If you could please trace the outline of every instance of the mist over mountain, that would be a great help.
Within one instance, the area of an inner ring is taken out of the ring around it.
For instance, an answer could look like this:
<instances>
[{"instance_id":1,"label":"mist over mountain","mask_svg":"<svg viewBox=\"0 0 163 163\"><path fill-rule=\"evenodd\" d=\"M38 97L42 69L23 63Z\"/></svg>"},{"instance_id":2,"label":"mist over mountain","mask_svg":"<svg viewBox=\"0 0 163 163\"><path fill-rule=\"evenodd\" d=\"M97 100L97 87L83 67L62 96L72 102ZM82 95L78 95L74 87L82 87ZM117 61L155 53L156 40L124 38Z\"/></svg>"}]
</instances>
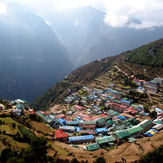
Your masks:
<instances>
[{"instance_id":1,"label":"mist over mountain","mask_svg":"<svg viewBox=\"0 0 163 163\"><path fill-rule=\"evenodd\" d=\"M85 64L97 59L115 55L120 53L124 51L131 50L155 40L161 38L163 35L163 27L146 28L140 29L135 28L142 23L139 19L133 18L129 19L125 26L121 27L115 27L107 25L104 20L106 15L106 13L89 6L85 7L81 7L65 11L58 14L52 15L50 17L46 17L50 23L53 29L56 33L58 37L67 49L70 57L75 66L78 67Z\"/></svg>"},{"instance_id":2,"label":"mist over mountain","mask_svg":"<svg viewBox=\"0 0 163 163\"><path fill-rule=\"evenodd\" d=\"M65 48L58 39L56 35L50 26L46 24L42 18L31 12L32 11L25 6L18 3L12 3L8 5L8 9L6 13L0 14L0 73L1 76L0 81L0 98L4 98L12 100L18 98L26 98L29 102L33 100L47 90L66 75L71 72L73 68L72 63L69 58L67 52Z\"/></svg>"}]
</instances>

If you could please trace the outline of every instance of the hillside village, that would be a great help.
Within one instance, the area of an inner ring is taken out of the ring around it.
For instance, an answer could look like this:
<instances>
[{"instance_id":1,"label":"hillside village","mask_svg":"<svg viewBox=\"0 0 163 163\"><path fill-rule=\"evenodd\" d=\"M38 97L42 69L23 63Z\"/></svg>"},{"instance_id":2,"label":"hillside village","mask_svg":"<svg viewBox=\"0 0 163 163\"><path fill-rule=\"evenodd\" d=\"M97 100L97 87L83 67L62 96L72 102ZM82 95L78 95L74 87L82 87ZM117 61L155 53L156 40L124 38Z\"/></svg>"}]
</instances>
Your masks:
<instances>
[{"instance_id":1,"label":"hillside village","mask_svg":"<svg viewBox=\"0 0 163 163\"><path fill-rule=\"evenodd\" d=\"M163 102L162 98L163 78L155 78L150 81L139 79L132 75L128 78L124 78L126 74L117 69L109 72L102 77L95 79L89 86L84 86L79 90L66 97L61 105L56 105L50 108L46 111L36 111L30 107L27 101L18 99L14 101L1 100L1 104L0 107L2 112L12 111L16 116L28 116L31 114L39 115L47 125L49 127L54 130L54 136L55 140L83 150L93 151L102 148L108 151L114 148L118 148L118 145L122 144L125 142L137 142L137 139L140 139L144 137L152 137L163 129ZM3 102L9 103L11 109L5 109ZM116 80L117 76L121 76L125 80Z\"/></svg>"}]
</instances>

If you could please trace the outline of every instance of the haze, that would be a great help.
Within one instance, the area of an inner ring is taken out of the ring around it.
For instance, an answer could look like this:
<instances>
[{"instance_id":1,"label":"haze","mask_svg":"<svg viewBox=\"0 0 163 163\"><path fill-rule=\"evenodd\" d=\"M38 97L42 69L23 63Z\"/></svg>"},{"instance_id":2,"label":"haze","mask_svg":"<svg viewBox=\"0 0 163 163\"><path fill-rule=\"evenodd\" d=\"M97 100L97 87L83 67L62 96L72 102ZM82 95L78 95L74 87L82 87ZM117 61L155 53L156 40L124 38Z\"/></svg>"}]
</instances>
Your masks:
<instances>
[{"instance_id":1,"label":"haze","mask_svg":"<svg viewBox=\"0 0 163 163\"><path fill-rule=\"evenodd\" d=\"M140 20L141 23L136 25L137 26L130 24L131 29L132 28L151 28L154 26L162 26L163 24L163 1L161 0L122 0L124 1L118 0L113 0L115 1L109 0L61 0L16 0L28 6L33 10L40 16L44 17L55 14L57 12L61 11L65 11L70 8L74 8L82 6L88 6L90 5L95 8L103 11L107 13L107 14L104 20L108 25L115 27L121 27L125 25L128 21L130 19L136 19ZM4 3L11 2L15 2L15 0L1 0L0 5L0 14L5 12L6 11L6 7Z\"/></svg>"}]
</instances>

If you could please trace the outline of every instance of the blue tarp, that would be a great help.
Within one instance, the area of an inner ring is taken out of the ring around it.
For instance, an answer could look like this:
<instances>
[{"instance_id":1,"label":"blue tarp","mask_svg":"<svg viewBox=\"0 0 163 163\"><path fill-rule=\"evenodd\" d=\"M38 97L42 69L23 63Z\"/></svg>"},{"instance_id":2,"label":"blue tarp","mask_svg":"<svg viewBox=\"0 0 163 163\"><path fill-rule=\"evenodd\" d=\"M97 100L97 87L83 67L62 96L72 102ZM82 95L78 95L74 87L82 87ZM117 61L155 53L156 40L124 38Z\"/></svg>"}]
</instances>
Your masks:
<instances>
[{"instance_id":1,"label":"blue tarp","mask_svg":"<svg viewBox=\"0 0 163 163\"><path fill-rule=\"evenodd\" d=\"M154 136L150 133L144 133L144 135L149 136L149 137Z\"/></svg>"},{"instance_id":2,"label":"blue tarp","mask_svg":"<svg viewBox=\"0 0 163 163\"><path fill-rule=\"evenodd\" d=\"M126 118L122 116L117 116L117 119L121 119L124 120Z\"/></svg>"},{"instance_id":3,"label":"blue tarp","mask_svg":"<svg viewBox=\"0 0 163 163\"><path fill-rule=\"evenodd\" d=\"M163 111L160 109L156 107L155 110L156 111L160 113L162 113Z\"/></svg>"}]
</instances>

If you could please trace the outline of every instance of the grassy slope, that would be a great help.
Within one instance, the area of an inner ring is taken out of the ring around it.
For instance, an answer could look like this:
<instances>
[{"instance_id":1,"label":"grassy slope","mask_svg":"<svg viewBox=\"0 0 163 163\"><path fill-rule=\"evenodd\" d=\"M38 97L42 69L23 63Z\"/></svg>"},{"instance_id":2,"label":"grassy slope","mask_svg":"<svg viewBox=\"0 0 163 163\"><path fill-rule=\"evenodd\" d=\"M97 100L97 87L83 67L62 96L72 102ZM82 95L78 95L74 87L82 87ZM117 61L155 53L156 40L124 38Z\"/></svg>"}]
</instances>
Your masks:
<instances>
[{"instance_id":1,"label":"grassy slope","mask_svg":"<svg viewBox=\"0 0 163 163\"><path fill-rule=\"evenodd\" d=\"M62 103L65 97L68 95L67 90L71 89L71 94L74 90L74 92L79 89L84 85L88 85L91 81L107 72L108 70L112 69L116 65L122 70L128 74L129 75L133 73L137 73L135 74L141 73L139 74L144 73L144 70L146 70L145 73L146 76L150 76L152 78L158 76L162 76L163 68L163 54L162 56L163 48L163 39L161 39L143 46L132 51L129 51L113 57L109 57L107 58L103 61L95 61L85 65L75 70L71 73L69 74L67 78L62 80L56 84L56 85L41 96L36 99L31 105L33 107L39 110L44 110L52 106L56 103Z\"/></svg>"},{"instance_id":2,"label":"grassy slope","mask_svg":"<svg viewBox=\"0 0 163 163\"><path fill-rule=\"evenodd\" d=\"M132 51L127 54L125 58L126 61L131 63L135 63L143 65L147 65L155 67L159 66L163 66L163 39L159 39L161 40L158 40L154 42L152 42L146 45L143 45L143 46Z\"/></svg>"}]
</instances>

